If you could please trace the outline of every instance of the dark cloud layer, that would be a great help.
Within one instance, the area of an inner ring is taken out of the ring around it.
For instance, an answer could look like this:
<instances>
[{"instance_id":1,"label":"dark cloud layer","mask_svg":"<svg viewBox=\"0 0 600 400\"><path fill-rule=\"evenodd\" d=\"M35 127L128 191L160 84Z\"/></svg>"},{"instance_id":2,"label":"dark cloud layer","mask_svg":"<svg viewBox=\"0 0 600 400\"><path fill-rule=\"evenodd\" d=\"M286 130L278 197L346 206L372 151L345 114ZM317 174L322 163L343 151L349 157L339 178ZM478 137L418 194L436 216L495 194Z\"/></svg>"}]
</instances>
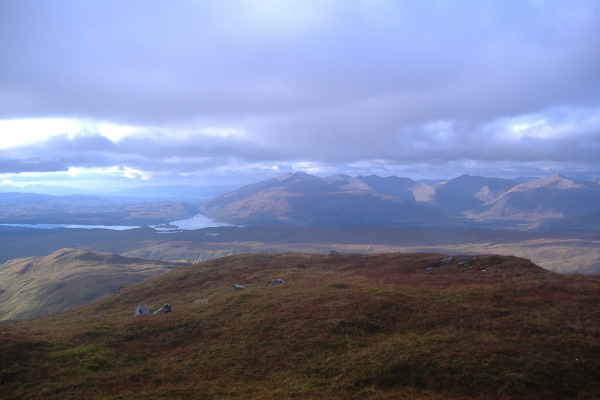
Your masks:
<instances>
[{"instance_id":1,"label":"dark cloud layer","mask_svg":"<svg viewBox=\"0 0 600 400\"><path fill-rule=\"evenodd\" d=\"M495 164L522 163L524 168L536 163L599 174L600 123L600 3L593 0L555 1L529 0L440 2L346 1L325 0L272 2L220 1L7 1L0 3L0 119L62 117L138 127L142 133L111 140L94 131L51 137L42 142L0 150L0 172L64 170L73 167L125 166L150 171L194 172L241 163L288 167L300 161L320 166L324 172L353 170L355 164L403 168L407 165L480 165L482 175ZM207 133L218 129L241 132L235 135Z\"/></svg>"}]
</instances>

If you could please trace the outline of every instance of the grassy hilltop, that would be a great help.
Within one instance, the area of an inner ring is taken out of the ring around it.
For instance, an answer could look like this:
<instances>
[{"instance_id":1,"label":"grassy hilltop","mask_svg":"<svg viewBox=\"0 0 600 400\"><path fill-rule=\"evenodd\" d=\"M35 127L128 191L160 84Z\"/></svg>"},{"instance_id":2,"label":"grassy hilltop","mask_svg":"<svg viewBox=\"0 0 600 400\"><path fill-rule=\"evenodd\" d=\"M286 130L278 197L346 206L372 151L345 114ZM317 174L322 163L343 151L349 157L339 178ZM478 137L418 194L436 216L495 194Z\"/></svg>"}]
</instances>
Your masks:
<instances>
[{"instance_id":1,"label":"grassy hilltop","mask_svg":"<svg viewBox=\"0 0 600 400\"><path fill-rule=\"evenodd\" d=\"M141 281L150 277L188 264L122 256L115 254L65 248L44 257L31 257L12 260L0 265L0 320L38 317L88 304L102 297L115 292L120 287Z\"/></svg>"},{"instance_id":2,"label":"grassy hilltop","mask_svg":"<svg viewBox=\"0 0 600 400\"><path fill-rule=\"evenodd\" d=\"M600 399L600 277L551 273L524 259L503 256L451 257L435 254L321 255L262 253L221 258L186 267L129 286L91 305L33 320L5 322L0 325L0 399L170 399L461 399ZM172 307L172 313L137 317L131 316L138 302L154 310L168 302ZM276 277L287 282L276 286L266 285ZM234 290L233 283L246 286L247 290Z\"/></svg>"}]
</instances>

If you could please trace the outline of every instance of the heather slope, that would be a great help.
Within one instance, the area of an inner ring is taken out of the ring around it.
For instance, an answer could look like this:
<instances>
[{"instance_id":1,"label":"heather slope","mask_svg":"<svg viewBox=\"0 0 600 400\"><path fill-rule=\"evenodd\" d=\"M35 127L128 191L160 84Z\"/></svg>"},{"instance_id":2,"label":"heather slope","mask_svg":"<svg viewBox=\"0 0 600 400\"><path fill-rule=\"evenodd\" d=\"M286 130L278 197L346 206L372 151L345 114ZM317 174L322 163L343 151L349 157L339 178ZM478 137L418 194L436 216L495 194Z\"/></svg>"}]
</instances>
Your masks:
<instances>
[{"instance_id":1,"label":"heather slope","mask_svg":"<svg viewBox=\"0 0 600 400\"><path fill-rule=\"evenodd\" d=\"M186 265L185 263L170 262L123 256L115 254L71 249L62 249L44 257L32 257L10 260L0 266L0 319L28 318L46 315L87 304L116 291L122 286L141 281L155 275L169 271L176 267Z\"/></svg>"},{"instance_id":2,"label":"heather slope","mask_svg":"<svg viewBox=\"0 0 600 400\"><path fill-rule=\"evenodd\" d=\"M170 272L130 286L91 305L39 319L1 324L1 399L67 398L126 399L200 398L207 399L398 399L587 399L600 397L600 315L598 310L600 279L596 276L553 274L523 259L502 256L452 257L437 254L323 255L261 253L220 258ZM172 306L172 313L141 317L131 316L138 302L154 310L166 302ZM274 277L286 280L285 284L267 286ZM247 290L234 290L232 283L244 284Z\"/></svg>"}]
</instances>

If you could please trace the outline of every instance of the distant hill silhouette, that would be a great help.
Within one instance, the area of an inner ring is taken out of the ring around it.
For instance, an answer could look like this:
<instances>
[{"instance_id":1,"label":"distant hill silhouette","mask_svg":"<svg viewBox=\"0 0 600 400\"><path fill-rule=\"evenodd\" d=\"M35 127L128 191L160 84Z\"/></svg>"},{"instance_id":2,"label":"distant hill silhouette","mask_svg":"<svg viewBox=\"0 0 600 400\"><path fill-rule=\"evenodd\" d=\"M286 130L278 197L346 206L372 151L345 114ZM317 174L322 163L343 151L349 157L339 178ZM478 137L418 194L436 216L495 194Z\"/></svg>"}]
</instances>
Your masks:
<instances>
[{"instance_id":1,"label":"distant hill silhouette","mask_svg":"<svg viewBox=\"0 0 600 400\"><path fill-rule=\"evenodd\" d=\"M580 181L557 175L521 183L513 180L465 175L446 182L429 185L406 178L392 177L383 178L374 175L353 177L342 175L321 178L304 173L293 173L243 187L210 200L201 207L202 213L216 220L242 225L286 224L320 226L390 226L394 225L450 229L468 227L513 229L536 228L540 221L548 221L600 211L600 186L596 180ZM576 225L583 230L600 230L596 223L581 221ZM557 223L546 227L554 226L557 230L566 229L574 225Z\"/></svg>"},{"instance_id":2,"label":"distant hill silhouette","mask_svg":"<svg viewBox=\"0 0 600 400\"><path fill-rule=\"evenodd\" d=\"M198 205L180 201L146 201L115 197L111 198L82 195L57 196L31 193L9 192L0 194L0 223L7 224L41 224L138 225L156 224L191 217L197 213Z\"/></svg>"}]
</instances>

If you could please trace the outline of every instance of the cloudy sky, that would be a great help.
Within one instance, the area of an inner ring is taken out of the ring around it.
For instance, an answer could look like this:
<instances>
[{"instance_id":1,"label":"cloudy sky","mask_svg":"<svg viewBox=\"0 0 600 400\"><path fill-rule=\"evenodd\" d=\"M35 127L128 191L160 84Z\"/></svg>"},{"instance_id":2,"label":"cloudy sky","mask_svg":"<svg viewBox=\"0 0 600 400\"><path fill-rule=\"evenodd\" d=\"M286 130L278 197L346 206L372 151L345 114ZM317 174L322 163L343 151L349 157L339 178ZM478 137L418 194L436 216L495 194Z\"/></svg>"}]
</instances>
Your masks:
<instances>
[{"instance_id":1,"label":"cloudy sky","mask_svg":"<svg viewBox=\"0 0 600 400\"><path fill-rule=\"evenodd\" d=\"M181 0L175 1L137 0L2 0L0 8L0 182L11 184L46 182L67 185L104 185L186 183L201 185L249 183L297 170L319 175L358 174L398 175L413 178L450 178L463 174L510 177L556 174L600 177L600 3L596 0L395 0Z\"/></svg>"}]
</instances>

